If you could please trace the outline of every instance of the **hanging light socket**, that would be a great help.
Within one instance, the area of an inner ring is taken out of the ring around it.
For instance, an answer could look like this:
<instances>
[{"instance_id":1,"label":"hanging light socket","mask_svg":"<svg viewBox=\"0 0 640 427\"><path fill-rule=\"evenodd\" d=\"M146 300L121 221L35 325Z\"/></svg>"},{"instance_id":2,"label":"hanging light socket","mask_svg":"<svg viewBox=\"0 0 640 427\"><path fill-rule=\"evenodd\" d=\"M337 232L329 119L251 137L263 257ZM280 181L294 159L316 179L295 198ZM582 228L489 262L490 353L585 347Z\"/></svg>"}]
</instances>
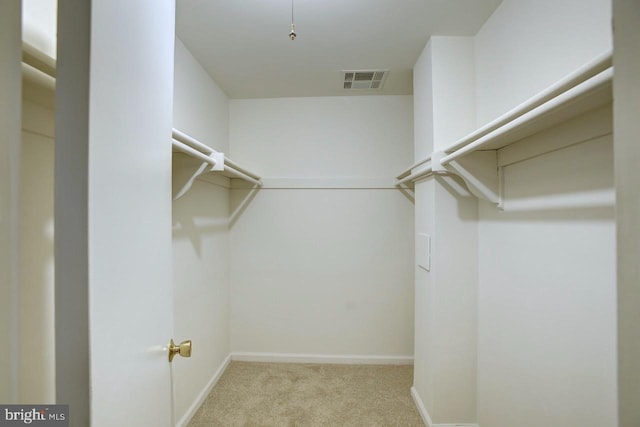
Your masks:
<instances>
[{"instance_id":1,"label":"hanging light socket","mask_svg":"<svg viewBox=\"0 0 640 427\"><path fill-rule=\"evenodd\" d=\"M294 18L294 0L292 0L291 3L291 30L289 34L289 36L292 41L295 40L295 39L297 35L295 31Z\"/></svg>"}]
</instances>

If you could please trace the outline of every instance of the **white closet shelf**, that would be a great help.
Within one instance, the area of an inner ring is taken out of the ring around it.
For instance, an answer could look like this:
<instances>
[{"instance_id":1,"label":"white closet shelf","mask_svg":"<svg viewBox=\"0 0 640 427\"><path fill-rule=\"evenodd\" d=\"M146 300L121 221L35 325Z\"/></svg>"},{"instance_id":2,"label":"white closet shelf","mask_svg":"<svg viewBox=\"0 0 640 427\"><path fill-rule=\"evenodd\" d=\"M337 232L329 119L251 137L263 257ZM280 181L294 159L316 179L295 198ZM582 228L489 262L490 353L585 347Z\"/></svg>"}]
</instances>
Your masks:
<instances>
[{"instance_id":1,"label":"white closet shelf","mask_svg":"<svg viewBox=\"0 0 640 427\"><path fill-rule=\"evenodd\" d=\"M22 62L27 65L49 76L54 79L56 78L56 60L37 48L23 41L22 48Z\"/></svg>"},{"instance_id":2,"label":"white closet shelf","mask_svg":"<svg viewBox=\"0 0 640 427\"><path fill-rule=\"evenodd\" d=\"M425 159L416 163L396 177L396 186L400 187L437 173L454 173L459 175L470 185L468 177L461 173L462 168L452 162L475 153L496 151L530 136L608 104L612 103L612 83L613 77L612 52L606 52L526 101L494 120L455 142L442 151L435 152ZM483 198L499 203L498 188L487 192L481 191ZM497 170L497 166L491 156L477 155L486 166ZM429 167L421 167L429 162Z\"/></svg>"},{"instance_id":3,"label":"white closet shelf","mask_svg":"<svg viewBox=\"0 0 640 427\"><path fill-rule=\"evenodd\" d=\"M23 41L22 48L22 70L23 84L23 98L32 100L51 109L55 108L56 72L56 60L47 54L35 47Z\"/></svg>"},{"instance_id":4,"label":"white closet shelf","mask_svg":"<svg viewBox=\"0 0 640 427\"><path fill-rule=\"evenodd\" d=\"M519 140L606 104L612 102L612 81L613 77L612 54L608 52L582 67L512 110L453 144L443 151L446 155L440 160L443 166L456 159L477 150L495 150L511 144Z\"/></svg>"}]
</instances>

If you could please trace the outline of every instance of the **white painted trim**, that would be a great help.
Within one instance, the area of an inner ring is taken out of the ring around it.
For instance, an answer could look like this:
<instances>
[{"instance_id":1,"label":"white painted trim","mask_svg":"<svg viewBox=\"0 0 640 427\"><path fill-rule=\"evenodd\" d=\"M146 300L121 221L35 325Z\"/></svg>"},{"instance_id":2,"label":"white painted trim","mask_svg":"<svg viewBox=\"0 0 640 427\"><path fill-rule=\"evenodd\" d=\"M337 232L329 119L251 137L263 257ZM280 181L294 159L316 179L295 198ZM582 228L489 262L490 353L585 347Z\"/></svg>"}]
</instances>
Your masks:
<instances>
[{"instance_id":1,"label":"white painted trim","mask_svg":"<svg viewBox=\"0 0 640 427\"><path fill-rule=\"evenodd\" d=\"M433 427L479 427L479 425L478 424L460 423L456 423L454 424L433 424Z\"/></svg>"},{"instance_id":2,"label":"white painted trim","mask_svg":"<svg viewBox=\"0 0 640 427\"><path fill-rule=\"evenodd\" d=\"M262 189L381 189L396 190L394 178L376 177L322 177L308 178L286 177L262 177L263 184ZM232 181L232 188L244 188L251 185L242 182Z\"/></svg>"},{"instance_id":3,"label":"white painted trim","mask_svg":"<svg viewBox=\"0 0 640 427\"><path fill-rule=\"evenodd\" d=\"M479 425L478 424L460 423L456 423L454 424L433 424L433 427L479 427Z\"/></svg>"},{"instance_id":4,"label":"white painted trim","mask_svg":"<svg viewBox=\"0 0 640 427\"><path fill-rule=\"evenodd\" d=\"M411 387L411 395L418 411L423 421L427 427L433 427L433 424L426 408L418 392L415 387Z\"/></svg>"},{"instance_id":5,"label":"white painted trim","mask_svg":"<svg viewBox=\"0 0 640 427\"><path fill-rule=\"evenodd\" d=\"M278 353L241 352L231 352L231 360L235 361L254 362L289 363L307 363L330 364L347 364L380 365L408 365L413 364L414 356L389 356L367 355L324 355L302 354Z\"/></svg>"},{"instance_id":6,"label":"white painted trim","mask_svg":"<svg viewBox=\"0 0 640 427\"><path fill-rule=\"evenodd\" d=\"M461 423L456 423L434 424L431 419L425 406L418 392L415 387L411 387L411 395L418 411L423 421L427 427L479 427L479 424Z\"/></svg>"},{"instance_id":7,"label":"white painted trim","mask_svg":"<svg viewBox=\"0 0 640 427\"><path fill-rule=\"evenodd\" d=\"M182 418L177 422L176 427L186 427L194 416L215 385L229 365L232 359L231 354L229 354L222 363L207 384Z\"/></svg>"}]
</instances>

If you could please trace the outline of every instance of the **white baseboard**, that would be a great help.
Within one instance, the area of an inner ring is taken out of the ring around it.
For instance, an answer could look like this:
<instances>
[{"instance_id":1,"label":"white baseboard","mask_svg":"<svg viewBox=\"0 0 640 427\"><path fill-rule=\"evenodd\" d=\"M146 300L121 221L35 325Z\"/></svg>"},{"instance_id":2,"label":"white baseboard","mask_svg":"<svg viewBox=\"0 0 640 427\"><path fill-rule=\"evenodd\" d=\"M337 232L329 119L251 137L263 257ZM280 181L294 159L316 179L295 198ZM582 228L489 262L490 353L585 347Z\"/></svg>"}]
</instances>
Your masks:
<instances>
[{"instance_id":1,"label":"white baseboard","mask_svg":"<svg viewBox=\"0 0 640 427\"><path fill-rule=\"evenodd\" d=\"M394 177L350 177L328 178L322 177L310 178L288 177L277 177L262 177L263 186L260 189L379 189L396 190L395 181ZM233 180L231 185L233 189L246 188L251 186L251 184L240 180Z\"/></svg>"},{"instance_id":2,"label":"white baseboard","mask_svg":"<svg viewBox=\"0 0 640 427\"><path fill-rule=\"evenodd\" d=\"M189 423L222 375L232 360L230 353L224 360L212 377L185 414L178 422L175 426L179 427L186 427Z\"/></svg>"},{"instance_id":3,"label":"white baseboard","mask_svg":"<svg viewBox=\"0 0 640 427\"><path fill-rule=\"evenodd\" d=\"M425 406L415 387L411 387L411 395L418 411L423 421L427 427L479 427L479 424L458 423L434 424L431 419Z\"/></svg>"},{"instance_id":4,"label":"white baseboard","mask_svg":"<svg viewBox=\"0 0 640 427\"><path fill-rule=\"evenodd\" d=\"M427 427L433 427L433 424L424 404L417 391L415 387L411 387L410 392L411 390L411 395L418 411L423 421Z\"/></svg>"},{"instance_id":5,"label":"white baseboard","mask_svg":"<svg viewBox=\"0 0 640 427\"><path fill-rule=\"evenodd\" d=\"M433 427L479 427L479 425L477 424L462 423L458 423L450 424L452 423L449 423L445 424L433 424Z\"/></svg>"},{"instance_id":6,"label":"white baseboard","mask_svg":"<svg viewBox=\"0 0 640 427\"><path fill-rule=\"evenodd\" d=\"M456 423L450 424L452 423L448 423L444 424L433 424L433 427L479 427L479 425L478 424L460 423Z\"/></svg>"},{"instance_id":7,"label":"white baseboard","mask_svg":"<svg viewBox=\"0 0 640 427\"><path fill-rule=\"evenodd\" d=\"M231 360L235 361L254 362L287 363L306 363L329 364L358 364L381 365L409 365L413 364L413 356L388 356L366 355L324 355L302 354L280 353L239 352L231 352Z\"/></svg>"}]
</instances>

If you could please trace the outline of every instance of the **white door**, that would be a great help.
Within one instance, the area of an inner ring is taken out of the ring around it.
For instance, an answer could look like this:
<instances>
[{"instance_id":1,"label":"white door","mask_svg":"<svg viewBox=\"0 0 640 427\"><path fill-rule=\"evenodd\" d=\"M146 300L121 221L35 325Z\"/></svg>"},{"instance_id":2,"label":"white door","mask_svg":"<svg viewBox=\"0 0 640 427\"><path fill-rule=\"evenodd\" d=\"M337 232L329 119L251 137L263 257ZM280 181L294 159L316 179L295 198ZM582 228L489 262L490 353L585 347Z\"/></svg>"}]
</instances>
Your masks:
<instances>
[{"instance_id":1,"label":"white door","mask_svg":"<svg viewBox=\"0 0 640 427\"><path fill-rule=\"evenodd\" d=\"M20 89L21 73L20 63L21 51L20 16L20 0L0 1L0 340L7 350L0 352L0 402L7 403L16 402L18 397L17 382L17 354L15 350L18 346L16 300L18 290L17 285L17 237L18 197L17 187L20 139L21 93Z\"/></svg>"},{"instance_id":2,"label":"white door","mask_svg":"<svg viewBox=\"0 0 640 427\"><path fill-rule=\"evenodd\" d=\"M172 336L171 245L171 134L173 88L174 0L93 0L89 2L61 0L59 4L56 140L56 295L57 403L70 403L71 426L87 426L90 408L90 425L96 427L129 426L174 426L170 369L166 346Z\"/></svg>"}]
</instances>

